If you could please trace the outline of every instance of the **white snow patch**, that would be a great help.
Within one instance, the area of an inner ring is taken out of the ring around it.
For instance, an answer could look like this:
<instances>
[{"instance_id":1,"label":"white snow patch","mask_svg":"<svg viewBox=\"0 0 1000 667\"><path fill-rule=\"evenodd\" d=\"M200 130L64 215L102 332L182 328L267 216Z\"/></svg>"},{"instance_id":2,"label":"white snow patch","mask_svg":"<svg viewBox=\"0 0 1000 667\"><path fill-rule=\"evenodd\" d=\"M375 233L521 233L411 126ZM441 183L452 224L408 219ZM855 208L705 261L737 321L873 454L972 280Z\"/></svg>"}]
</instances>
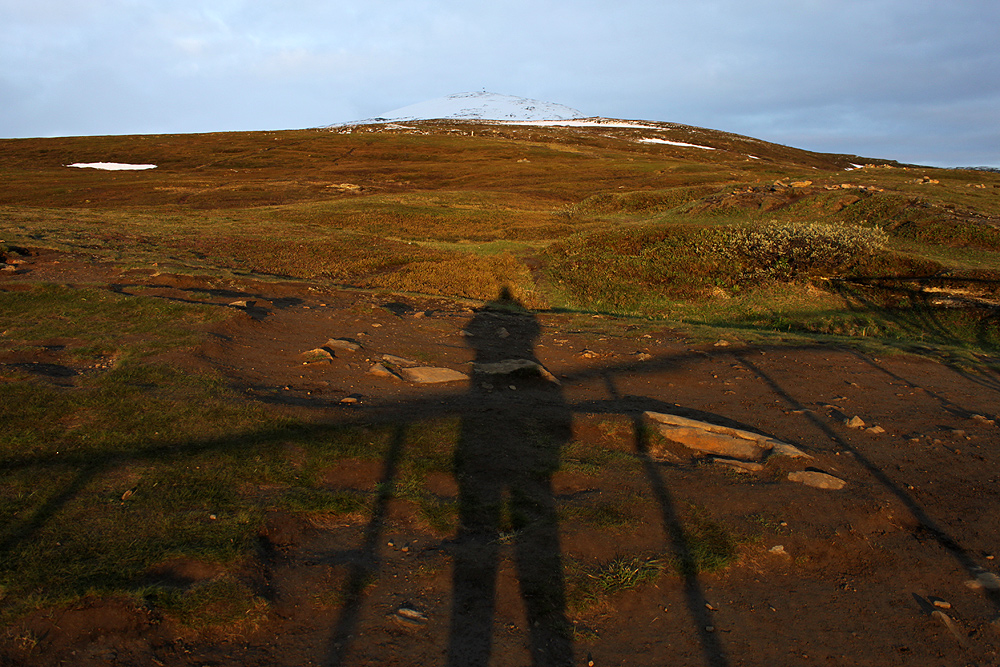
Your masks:
<instances>
[{"instance_id":1,"label":"white snow patch","mask_svg":"<svg viewBox=\"0 0 1000 667\"><path fill-rule=\"evenodd\" d=\"M750 159L756 160L760 160L761 158L752 155L748 155L746 156Z\"/></svg>"},{"instance_id":2,"label":"white snow patch","mask_svg":"<svg viewBox=\"0 0 1000 667\"><path fill-rule=\"evenodd\" d=\"M635 123L636 122L610 120L599 118L586 118L588 119L568 120L519 121L508 121L504 124L517 125L527 125L549 127L555 126L562 127L592 127L615 128L650 129L662 129L654 125Z\"/></svg>"},{"instance_id":3,"label":"white snow patch","mask_svg":"<svg viewBox=\"0 0 1000 667\"><path fill-rule=\"evenodd\" d=\"M847 171L851 171L857 169L861 169L865 166L852 163L850 163L851 167L844 169Z\"/></svg>"},{"instance_id":4,"label":"white snow patch","mask_svg":"<svg viewBox=\"0 0 1000 667\"><path fill-rule=\"evenodd\" d=\"M668 140L656 138L643 138L638 141L644 143L659 144L663 144L684 147L689 147L710 150L716 150L715 148L706 146Z\"/></svg>"},{"instance_id":5,"label":"white snow patch","mask_svg":"<svg viewBox=\"0 0 1000 667\"><path fill-rule=\"evenodd\" d=\"M116 171L121 170L144 170L157 168L157 165L149 164L131 164L123 163L97 162L95 163L77 163L66 165L67 167L84 168L90 168L102 170Z\"/></svg>"}]
</instances>

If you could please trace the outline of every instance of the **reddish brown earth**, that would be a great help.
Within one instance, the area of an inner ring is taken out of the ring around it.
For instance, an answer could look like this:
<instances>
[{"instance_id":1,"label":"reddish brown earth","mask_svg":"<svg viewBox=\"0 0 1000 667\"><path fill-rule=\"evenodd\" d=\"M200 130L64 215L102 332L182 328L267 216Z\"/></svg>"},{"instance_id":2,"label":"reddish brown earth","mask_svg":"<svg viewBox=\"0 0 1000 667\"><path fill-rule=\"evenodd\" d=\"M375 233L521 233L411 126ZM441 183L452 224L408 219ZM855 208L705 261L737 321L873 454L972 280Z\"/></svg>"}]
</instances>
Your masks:
<instances>
[{"instance_id":1,"label":"reddish brown earth","mask_svg":"<svg viewBox=\"0 0 1000 667\"><path fill-rule=\"evenodd\" d=\"M1000 591L991 589L1000 533L1000 378L995 372L970 372L911 356L877 358L845 348L701 343L658 325L556 313L519 316L440 299L351 291L298 283L231 281L120 271L115 267L42 252L17 273L0 276L2 290L24 281L104 285L121 292L188 300L192 291L211 292L210 302L233 308L233 317L214 327L203 346L175 362L219 370L252 400L299 418L327 423L388 420L399 425L396 447L406 447L406 425L433 417L458 416L471 444L457 454L475 488L441 472L427 478L427 489L445 499L525 488L526 507L542 516L579 499L630 499L641 523L601 530L570 518L536 534L496 540L487 519L469 510L457 535L441 535L419 520L413 507L397 500L377 505L375 515L313 521L274 510L261 530L263 552L254 570L271 605L265 621L223 634L190 632L131 602L91 599L23 621L40 640L32 649L3 638L0 660L10 665L461 665L801 665L1000 665ZM741 544L738 562L714 573L683 577L666 570L658 580L581 611L566 608L544 583L559 582L558 562L606 562L621 554L678 555L677 522L694 506L755 536ZM759 432L791 443L816 458L806 463L771 462L761 474L740 474L708 461L657 462L645 455L645 435L635 427L643 410L656 410ZM520 378L488 390L477 381L420 386L365 373L384 353L470 373L472 361L534 355L562 384ZM638 464L599 475L578 471L536 472L552 452L528 451L515 436L525 418L540 424L557 449L571 438L634 452ZM392 453L384 462L348 461L326 472L329 488L365 488L394 478ZM810 488L787 480L786 471L806 467L825 471L848 482L840 492ZM364 346L325 363L303 364L301 353L342 336ZM166 565L173 577L193 581L216 576L211 564L179 562ZM848 428L843 421L856 415L885 433ZM570 640L549 631L561 619L573 624ZM403 607L420 612L415 620L399 616ZM226 305L238 299L256 302L244 309Z\"/></svg>"}]
</instances>

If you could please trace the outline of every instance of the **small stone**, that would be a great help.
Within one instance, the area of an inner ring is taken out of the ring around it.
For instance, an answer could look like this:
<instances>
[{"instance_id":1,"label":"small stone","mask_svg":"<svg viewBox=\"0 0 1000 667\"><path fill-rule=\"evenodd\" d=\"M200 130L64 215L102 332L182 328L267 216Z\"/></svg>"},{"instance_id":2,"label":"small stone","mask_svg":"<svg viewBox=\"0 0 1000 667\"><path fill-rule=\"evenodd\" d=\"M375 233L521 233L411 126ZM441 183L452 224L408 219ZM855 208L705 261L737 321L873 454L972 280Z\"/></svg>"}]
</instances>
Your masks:
<instances>
[{"instance_id":1,"label":"small stone","mask_svg":"<svg viewBox=\"0 0 1000 667\"><path fill-rule=\"evenodd\" d=\"M953 606L948 602L940 598L932 597L931 601L934 606L941 609L949 609Z\"/></svg>"},{"instance_id":2,"label":"small stone","mask_svg":"<svg viewBox=\"0 0 1000 667\"><path fill-rule=\"evenodd\" d=\"M500 328L499 328L497 332L497 336L502 339L507 339L510 335L510 333L506 328L502 327Z\"/></svg>"},{"instance_id":3,"label":"small stone","mask_svg":"<svg viewBox=\"0 0 1000 667\"><path fill-rule=\"evenodd\" d=\"M341 399L339 403L350 405L356 404L360 401L358 397L348 396Z\"/></svg>"},{"instance_id":4,"label":"small stone","mask_svg":"<svg viewBox=\"0 0 1000 667\"><path fill-rule=\"evenodd\" d=\"M705 626L705 628L706 632L713 633L715 632L715 627L713 626Z\"/></svg>"},{"instance_id":5,"label":"small stone","mask_svg":"<svg viewBox=\"0 0 1000 667\"><path fill-rule=\"evenodd\" d=\"M813 488L832 490L840 490L846 486L846 482L841 479L823 472L815 471L800 471L789 473L787 478L791 481L804 484Z\"/></svg>"},{"instance_id":6,"label":"small stone","mask_svg":"<svg viewBox=\"0 0 1000 667\"><path fill-rule=\"evenodd\" d=\"M427 616L418 610L407 606L402 606L394 614L395 619L407 625L416 626L424 626L428 621Z\"/></svg>"},{"instance_id":7,"label":"small stone","mask_svg":"<svg viewBox=\"0 0 1000 667\"><path fill-rule=\"evenodd\" d=\"M856 415L850 419L845 421L845 425L850 428L855 429L860 429L865 427L865 422L858 416Z\"/></svg>"},{"instance_id":8,"label":"small stone","mask_svg":"<svg viewBox=\"0 0 1000 667\"><path fill-rule=\"evenodd\" d=\"M885 433L885 429L880 426L874 426L867 429L866 430L871 433L876 435Z\"/></svg>"},{"instance_id":9,"label":"small stone","mask_svg":"<svg viewBox=\"0 0 1000 667\"><path fill-rule=\"evenodd\" d=\"M776 555L786 556L790 555L786 551L783 545L777 545L769 549L769 552Z\"/></svg>"},{"instance_id":10,"label":"small stone","mask_svg":"<svg viewBox=\"0 0 1000 667\"><path fill-rule=\"evenodd\" d=\"M805 180L801 181L795 181L790 184L792 188L803 188L811 186L814 183L810 180Z\"/></svg>"},{"instance_id":11,"label":"small stone","mask_svg":"<svg viewBox=\"0 0 1000 667\"><path fill-rule=\"evenodd\" d=\"M591 359L596 358L600 356L599 354L593 351L588 349L584 349L578 354L584 358Z\"/></svg>"},{"instance_id":12,"label":"small stone","mask_svg":"<svg viewBox=\"0 0 1000 667\"><path fill-rule=\"evenodd\" d=\"M727 340L721 339L714 343L715 348L716 347L725 347L730 346L730 344Z\"/></svg>"},{"instance_id":13,"label":"small stone","mask_svg":"<svg viewBox=\"0 0 1000 667\"><path fill-rule=\"evenodd\" d=\"M953 429L951 434L955 437L959 437L962 438L967 437L967 432L961 429Z\"/></svg>"},{"instance_id":14,"label":"small stone","mask_svg":"<svg viewBox=\"0 0 1000 667\"><path fill-rule=\"evenodd\" d=\"M237 300L230 303L229 306L240 308L251 308L256 305L256 301L246 300Z\"/></svg>"},{"instance_id":15,"label":"small stone","mask_svg":"<svg viewBox=\"0 0 1000 667\"><path fill-rule=\"evenodd\" d=\"M653 357L651 354L643 352L639 352L634 356L640 361L647 361L652 359Z\"/></svg>"}]
</instances>

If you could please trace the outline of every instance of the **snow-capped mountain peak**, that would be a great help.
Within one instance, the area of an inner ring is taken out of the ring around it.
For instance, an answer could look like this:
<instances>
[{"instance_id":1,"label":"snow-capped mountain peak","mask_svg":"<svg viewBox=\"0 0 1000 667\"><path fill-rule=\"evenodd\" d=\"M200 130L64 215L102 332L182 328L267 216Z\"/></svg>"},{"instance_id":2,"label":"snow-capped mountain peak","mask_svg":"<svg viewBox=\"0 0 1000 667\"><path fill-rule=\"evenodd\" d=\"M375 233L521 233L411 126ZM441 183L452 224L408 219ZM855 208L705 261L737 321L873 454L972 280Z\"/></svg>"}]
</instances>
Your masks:
<instances>
[{"instance_id":1,"label":"snow-capped mountain peak","mask_svg":"<svg viewBox=\"0 0 1000 667\"><path fill-rule=\"evenodd\" d=\"M455 94L418 103L383 113L376 117L364 120L359 123L440 119L514 121L559 120L584 118L582 113L567 106L519 97L486 92L469 92Z\"/></svg>"}]
</instances>

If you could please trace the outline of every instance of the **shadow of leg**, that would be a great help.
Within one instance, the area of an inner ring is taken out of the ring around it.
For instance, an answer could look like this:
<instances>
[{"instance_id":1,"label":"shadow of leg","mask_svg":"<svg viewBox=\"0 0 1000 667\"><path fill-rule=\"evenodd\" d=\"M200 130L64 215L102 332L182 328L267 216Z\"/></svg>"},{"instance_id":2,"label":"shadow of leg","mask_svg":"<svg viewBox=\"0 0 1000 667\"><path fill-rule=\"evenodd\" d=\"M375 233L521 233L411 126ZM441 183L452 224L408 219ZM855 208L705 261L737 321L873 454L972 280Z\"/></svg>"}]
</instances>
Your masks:
<instances>
[{"instance_id":1,"label":"shadow of leg","mask_svg":"<svg viewBox=\"0 0 1000 667\"><path fill-rule=\"evenodd\" d=\"M498 567L502 486L497 476L485 470L475 472L467 470L459 473L460 492L459 529L454 545L453 604L448 651L448 665L452 667L484 667L488 664L491 651L497 572Z\"/></svg>"},{"instance_id":2,"label":"shadow of leg","mask_svg":"<svg viewBox=\"0 0 1000 667\"><path fill-rule=\"evenodd\" d=\"M515 552L516 564L530 632L533 665L544 667L567 667L573 665L573 658L570 627L565 615L565 589L558 533L558 519L549 475L540 475L523 481L512 489L512 511L517 534Z\"/></svg>"}]
</instances>

